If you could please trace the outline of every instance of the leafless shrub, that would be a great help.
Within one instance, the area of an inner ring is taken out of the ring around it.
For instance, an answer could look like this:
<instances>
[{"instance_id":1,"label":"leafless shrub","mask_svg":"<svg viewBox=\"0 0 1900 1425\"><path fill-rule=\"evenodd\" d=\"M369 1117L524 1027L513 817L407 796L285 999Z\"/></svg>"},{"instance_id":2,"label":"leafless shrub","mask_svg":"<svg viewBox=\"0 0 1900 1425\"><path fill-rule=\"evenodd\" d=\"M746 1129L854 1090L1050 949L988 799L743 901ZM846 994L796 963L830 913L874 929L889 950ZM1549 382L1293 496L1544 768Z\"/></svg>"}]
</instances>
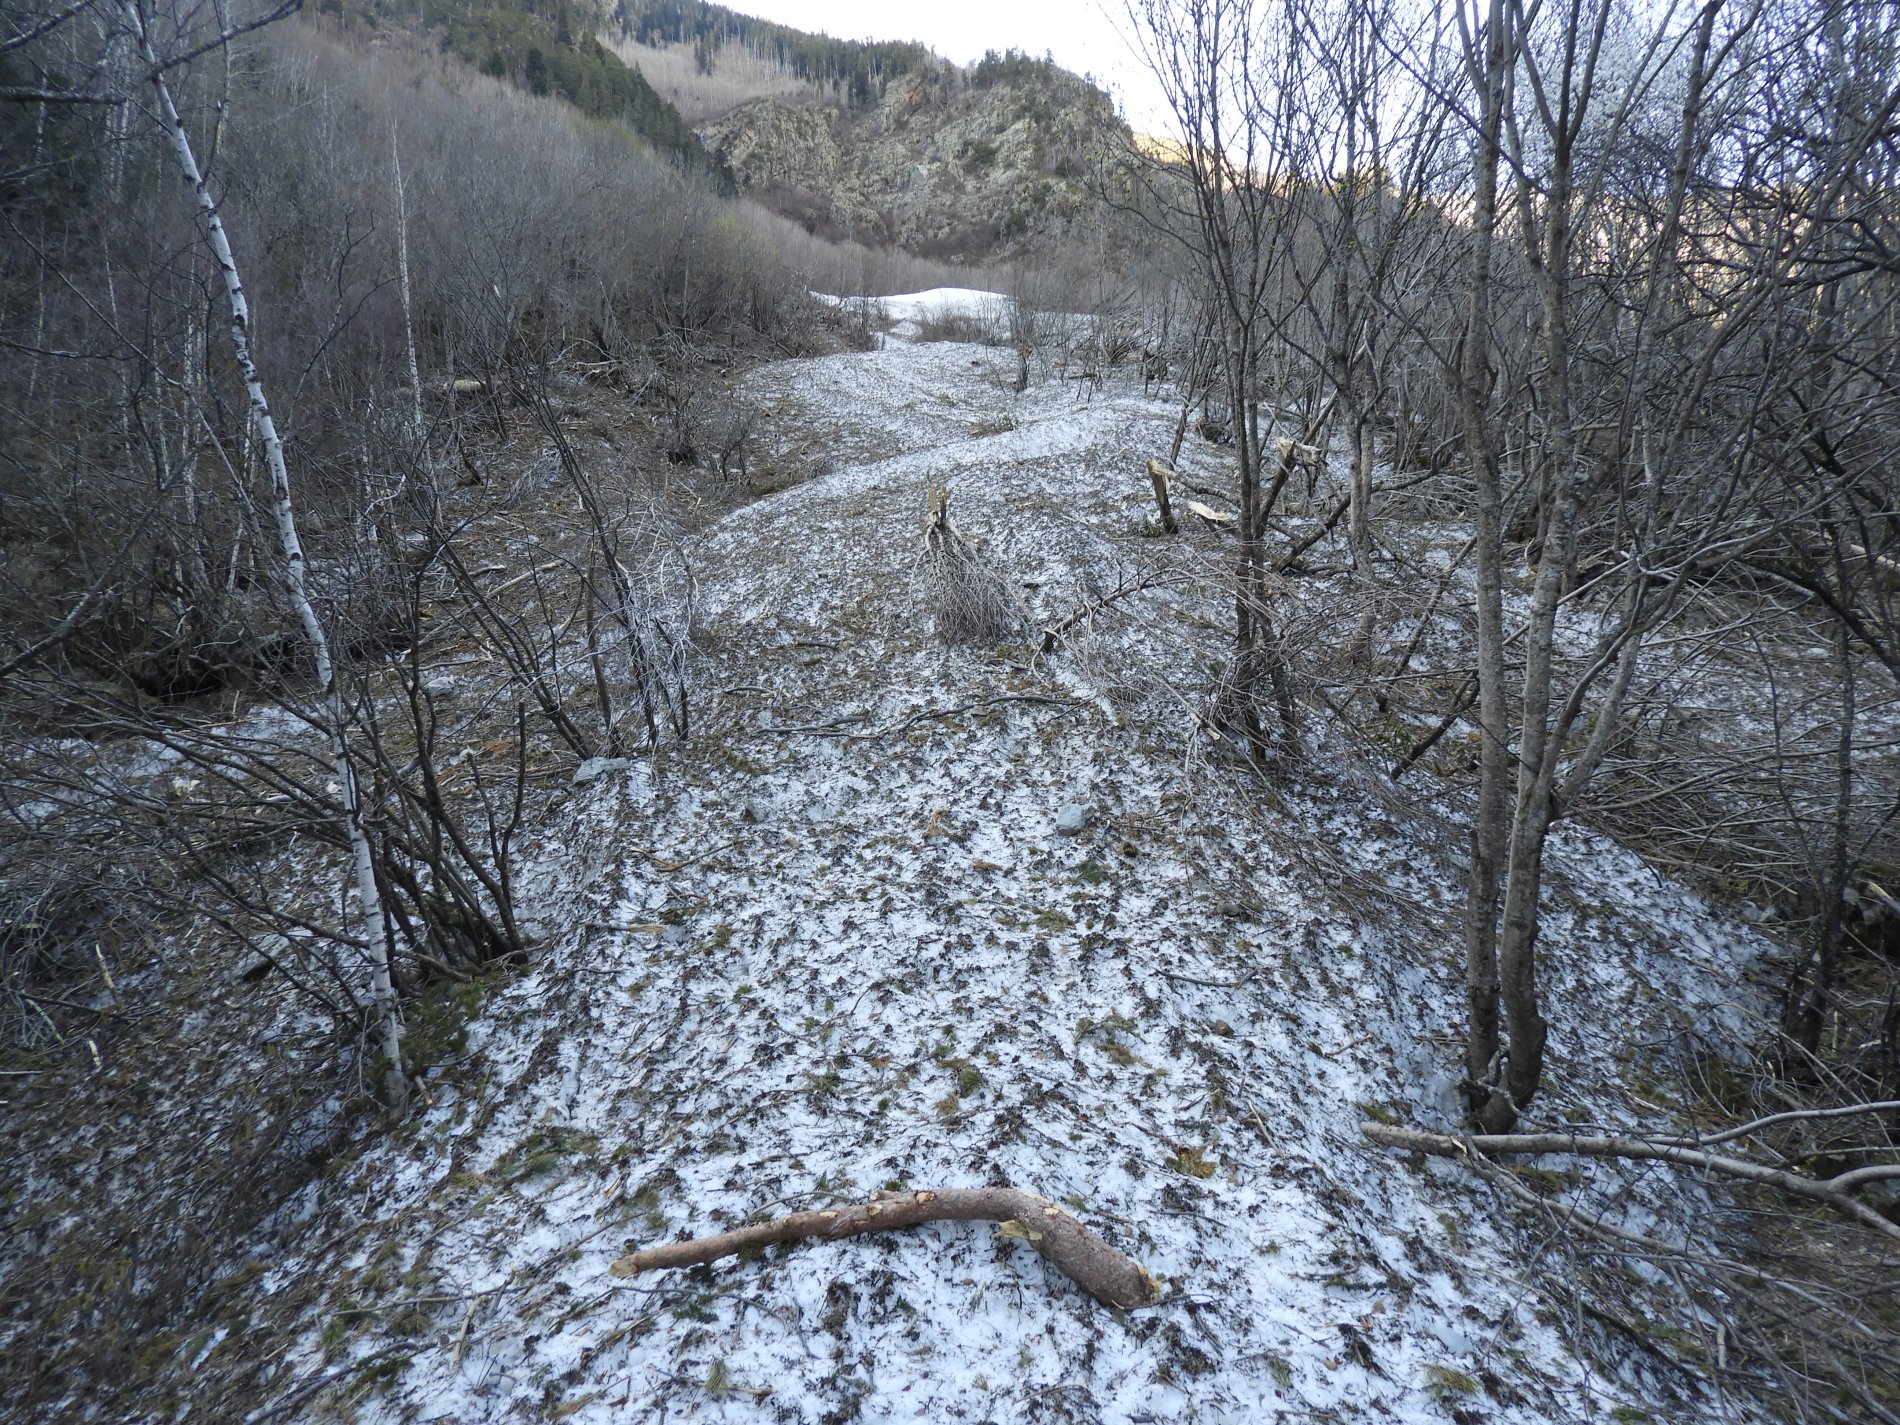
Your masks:
<instances>
[{"instance_id":1,"label":"leafless shrub","mask_svg":"<svg viewBox=\"0 0 1900 1425\"><path fill-rule=\"evenodd\" d=\"M1288 754L1297 751L1297 724L1291 687L1283 657L1277 648L1253 646L1219 665L1203 698L1200 720L1203 728L1219 744L1230 746L1253 762L1264 764L1273 758L1276 750Z\"/></svg>"},{"instance_id":2,"label":"leafless shrub","mask_svg":"<svg viewBox=\"0 0 1900 1425\"><path fill-rule=\"evenodd\" d=\"M1079 605L1042 628L1041 655L1060 654L1111 703L1126 707L1141 705L1166 694L1167 688L1157 671L1140 660L1131 660L1110 634L1111 624L1129 619L1134 604L1143 593L1185 582L1184 574L1159 562L1144 560L1119 565L1109 581L1090 568L1085 572Z\"/></svg>"},{"instance_id":3,"label":"leafless shrub","mask_svg":"<svg viewBox=\"0 0 1900 1425\"><path fill-rule=\"evenodd\" d=\"M1691 1411L1728 1395L1774 1399L1792 1421L1808 1422L1896 1421L1900 1383L1900 1296L1893 1281L1891 1243L1818 1203L1719 1175L1662 1170L1652 1163L1579 1158L1561 1181L1473 1154L1466 1160L1541 1232L1542 1250L1531 1267L1530 1281L1577 1336L1611 1355L1662 1368L1658 1383ZM1890 1108L1869 1111L1867 1099L1820 1067L1813 1091L1791 1100L1781 1077L1737 1061L1732 1044L1713 1045L1686 1034L1665 1049L1674 1071L1649 1092L1682 1105L1681 1122L1633 1135L1636 1141L1679 1140L1683 1130L1718 1143L1714 1151L1823 1177L1900 1163ZM1883 1211L1891 1218L1897 1198L1887 1180ZM1747 1122L1760 1127L1743 1138L1733 1131Z\"/></svg>"},{"instance_id":4,"label":"leafless shrub","mask_svg":"<svg viewBox=\"0 0 1900 1425\"><path fill-rule=\"evenodd\" d=\"M90 983L104 962L102 945L134 914L113 882L112 867L81 842L45 834L44 822L54 811L49 803L32 806L10 805L0 825L0 1046L42 1050L60 1046L75 1026L88 1023L92 1012ZM9 788L9 803L25 789Z\"/></svg>"},{"instance_id":5,"label":"leafless shrub","mask_svg":"<svg viewBox=\"0 0 1900 1425\"><path fill-rule=\"evenodd\" d=\"M1109 367L1118 367L1142 350L1139 330L1130 326L1118 325L1105 330L1098 336L1097 345L1102 357L1103 364Z\"/></svg>"},{"instance_id":6,"label":"leafless shrub","mask_svg":"<svg viewBox=\"0 0 1900 1425\"><path fill-rule=\"evenodd\" d=\"M757 407L742 400L730 398L712 420L713 438L711 443L721 476L730 476L735 465L741 480L746 478L751 439L759 413Z\"/></svg>"},{"instance_id":7,"label":"leafless shrub","mask_svg":"<svg viewBox=\"0 0 1900 1425\"><path fill-rule=\"evenodd\" d=\"M918 341L923 342L955 342L977 344L992 344L994 340L994 326L986 317L978 313L949 307L939 307L926 312L920 317Z\"/></svg>"},{"instance_id":8,"label":"leafless shrub","mask_svg":"<svg viewBox=\"0 0 1900 1425\"><path fill-rule=\"evenodd\" d=\"M866 351L876 349L883 335L893 324L884 303L869 297L856 297L841 301L830 309L830 319L846 346L853 350Z\"/></svg>"},{"instance_id":9,"label":"leafless shrub","mask_svg":"<svg viewBox=\"0 0 1900 1425\"><path fill-rule=\"evenodd\" d=\"M951 644L991 644L1008 640L1021 632L1023 617L1004 579L987 564L979 548L959 532L948 514L949 490L933 488L927 492L927 511L923 548L919 558L919 574L925 604L938 639Z\"/></svg>"}]
</instances>

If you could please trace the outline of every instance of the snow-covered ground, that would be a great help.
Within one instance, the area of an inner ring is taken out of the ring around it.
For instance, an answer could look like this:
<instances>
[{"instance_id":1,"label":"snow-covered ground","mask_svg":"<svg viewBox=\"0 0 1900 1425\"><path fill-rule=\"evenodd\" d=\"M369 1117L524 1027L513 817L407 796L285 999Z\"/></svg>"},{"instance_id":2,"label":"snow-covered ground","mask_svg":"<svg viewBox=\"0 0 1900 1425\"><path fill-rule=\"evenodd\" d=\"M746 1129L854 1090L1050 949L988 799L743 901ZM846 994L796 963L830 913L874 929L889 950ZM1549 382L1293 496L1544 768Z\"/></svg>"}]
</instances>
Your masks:
<instances>
[{"instance_id":1,"label":"snow-covered ground","mask_svg":"<svg viewBox=\"0 0 1900 1425\"><path fill-rule=\"evenodd\" d=\"M867 299L812 293L819 301L843 307L866 302L889 326L888 332L881 334L881 339L903 342L915 341L927 321L957 318L986 327L997 338L1006 330L1009 299L1004 295L979 289L944 287L920 292Z\"/></svg>"},{"instance_id":2,"label":"snow-covered ground","mask_svg":"<svg viewBox=\"0 0 1900 1425\"><path fill-rule=\"evenodd\" d=\"M1461 1011L1457 823L1420 787L1399 801L1358 777L1315 726L1303 769L1276 784L1207 755L1193 715L1224 644L1219 530L1146 540L1146 458L1165 451L1174 409L1114 381L1092 399L1056 380L1013 394L1013 352L896 340L880 350L760 369L746 393L802 441L829 432L830 472L736 511L693 539L710 720L694 743L585 785L525 884L553 935L531 971L488 996L460 1064L409 1128L321 1189L321 1215L375 1230L270 1263L266 1288L321 1272L335 1282L327 1340L314 1327L290 1362L299 1377L339 1382L360 1421L945 1421L1594 1420L1655 1403L1655 1382L1577 1340L1527 1278L1541 1249L1537 1230L1456 1165L1370 1148L1356 1126L1370 1114L1449 1128ZM1617 1121L1618 1067L1683 1027L1738 1025L1758 938L1603 839L1570 829L1556 837L1544 954L1554 1051L1540 1121ZM968 1223L787 1250L623 1281L606 1270L620 1253L870 1191L1008 1183L1059 1200L1168 1283L1159 1305L1122 1316L1089 1302L1021 1243ZM1137 567L1178 574L1103 614L1067 648L946 648L933 637L916 570L927 486L949 486L952 514L1039 627ZM398 1303L364 1299L363 1275L383 1264L419 1283ZM991 296L932 293L886 303L904 318ZM1202 445L1185 461L1196 480L1229 480L1222 451Z\"/></svg>"}]
</instances>

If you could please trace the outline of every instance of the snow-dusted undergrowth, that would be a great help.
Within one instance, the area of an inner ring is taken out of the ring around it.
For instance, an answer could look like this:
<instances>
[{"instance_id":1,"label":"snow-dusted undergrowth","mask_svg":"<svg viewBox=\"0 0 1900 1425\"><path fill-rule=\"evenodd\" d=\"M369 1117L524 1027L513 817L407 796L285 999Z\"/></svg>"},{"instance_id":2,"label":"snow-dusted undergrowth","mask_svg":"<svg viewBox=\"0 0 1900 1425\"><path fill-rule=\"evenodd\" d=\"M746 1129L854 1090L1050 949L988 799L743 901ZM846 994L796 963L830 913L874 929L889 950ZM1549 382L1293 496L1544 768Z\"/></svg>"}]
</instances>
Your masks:
<instances>
[{"instance_id":1,"label":"snow-dusted undergrowth","mask_svg":"<svg viewBox=\"0 0 1900 1425\"><path fill-rule=\"evenodd\" d=\"M1651 1382L1584 1356L1525 1277L1539 1240L1458 1167L1369 1148L1356 1129L1369 1112L1449 1127L1460 1008L1454 823L1362 788L1313 729L1307 767L1273 788L1198 751L1194 712L1225 627L1218 587L1185 579L1126 600L1065 652L941 648L919 606L915 564L927 485L949 485L954 518L1022 597L1027 626L1058 617L1140 558L1194 569L1221 556L1220 533L1143 541L1146 457L1165 449L1173 411L1113 383L1089 405L1055 382L1013 396L1014 353L894 341L882 350L762 369L748 392L787 428L832 433L831 472L730 514L691 545L715 712L694 744L583 786L527 882L553 934L532 971L491 995L470 1030L468 1061L408 1129L323 1192L323 1216L376 1218L366 1247L272 1261L265 1285L395 1260L426 1286L364 1318L331 1301L289 1362L302 1379L333 1382L361 1420L628 1420L943 1421L1590 1420L1649 1398ZM1615 1121L1613 1104L1591 1098L1633 1050L1687 1023L1721 1021L1757 941L1614 846L1573 830L1556 837L1547 941L1554 1082L1540 1113ZM1021 1243L969 1224L777 1251L679 1274L617 1281L606 1268L622 1251L885 1188L1010 1183L1062 1201L1170 1284L1161 1304L1124 1318L1089 1303ZM1220 451L1201 449L1196 479L1227 480Z\"/></svg>"}]
</instances>

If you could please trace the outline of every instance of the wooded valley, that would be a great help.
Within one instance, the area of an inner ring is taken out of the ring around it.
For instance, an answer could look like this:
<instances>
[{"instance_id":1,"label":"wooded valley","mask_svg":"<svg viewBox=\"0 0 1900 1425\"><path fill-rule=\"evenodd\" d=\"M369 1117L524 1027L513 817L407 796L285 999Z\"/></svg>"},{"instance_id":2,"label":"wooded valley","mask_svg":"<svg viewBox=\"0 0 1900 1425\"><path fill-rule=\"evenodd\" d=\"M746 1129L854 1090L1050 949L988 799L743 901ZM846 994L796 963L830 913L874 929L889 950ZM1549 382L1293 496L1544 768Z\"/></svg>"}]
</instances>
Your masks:
<instances>
[{"instance_id":1,"label":"wooded valley","mask_svg":"<svg viewBox=\"0 0 1900 1425\"><path fill-rule=\"evenodd\" d=\"M5 0L0 52L0 1103L7 1130L0 1387L20 1419L1900 1420L1900 13L1878 1L1130 0L1117 17L1167 102L1168 132L1138 134L1091 83L1010 50L963 70L914 43L843 41L675 0L324 0L319 6Z\"/></svg>"}]
</instances>

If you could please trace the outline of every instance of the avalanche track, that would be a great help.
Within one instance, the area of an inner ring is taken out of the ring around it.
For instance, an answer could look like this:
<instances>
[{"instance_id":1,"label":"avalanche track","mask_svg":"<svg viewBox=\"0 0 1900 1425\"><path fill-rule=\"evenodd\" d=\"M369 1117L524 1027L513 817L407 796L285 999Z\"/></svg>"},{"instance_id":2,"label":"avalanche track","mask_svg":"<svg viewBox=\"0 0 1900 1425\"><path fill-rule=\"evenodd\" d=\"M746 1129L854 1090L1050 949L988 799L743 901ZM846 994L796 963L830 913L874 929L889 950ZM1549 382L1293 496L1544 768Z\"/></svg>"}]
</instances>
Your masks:
<instances>
[{"instance_id":1,"label":"avalanche track","mask_svg":"<svg viewBox=\"0 0 1900 1425\"><path fill-rule=\"evenodd\" d=\"M1540 1265L1551 1229L1453 1165L1370 1148L1356 1126L1370 1114L1450 1128L1461 1009L1458 807L1423 788L1381 790L1312 719L1296 762L1267 778L1209 744L1197 715L1224 642L1224 533L1206 524L1171 541L1144 537L1147 457L1165 453L1176 410L1123 375L1097 393L1050 375L1016 396L1013 351L896 341L877 351L772 365L747 378L776 441L826 444L826 473L741 508L693 537L704 732L583 784L522 883L550 933L532 969L491 993L471 1027L463 1073L303 1210L377 1218L378 1252L428 1269L411 1333L308 1331L286 1362L301 1380L374 1380L350 1396L359 1421L931 1421L1607 1420L1667 1399L1643 1358L1598 1338ZM1619 1121L1607 1084L1648 1044L1749 1011L1739 971L1765 948L1752 932L1599 837L1568 829L1556 836L1544 950L1554 1058L1539 1121ZM1008 1183L1058 1200L1168 1284L1160 1304L1122 1316L1090 1303L1027 1248L983 1224L944 1224L619 1281L606 1269L621 1252L875 1191ZM953 518L1021 605L1026 636L1002 648L947 647L935 637L917 565L926 488L949 486ZM1155 577L1045 655L1034 632L1138 569ZM1678 1230L1605 1164L1570 1185L1664 1233ZM369 1250L316 1248L272 1261L264 1288L369 1264ZM1192 449L1189 475L1217 494L1233 481L1224 451ZM1288 593L1322 615L1333 587L1323 576Z\"/></svg>"}]
</instances>

